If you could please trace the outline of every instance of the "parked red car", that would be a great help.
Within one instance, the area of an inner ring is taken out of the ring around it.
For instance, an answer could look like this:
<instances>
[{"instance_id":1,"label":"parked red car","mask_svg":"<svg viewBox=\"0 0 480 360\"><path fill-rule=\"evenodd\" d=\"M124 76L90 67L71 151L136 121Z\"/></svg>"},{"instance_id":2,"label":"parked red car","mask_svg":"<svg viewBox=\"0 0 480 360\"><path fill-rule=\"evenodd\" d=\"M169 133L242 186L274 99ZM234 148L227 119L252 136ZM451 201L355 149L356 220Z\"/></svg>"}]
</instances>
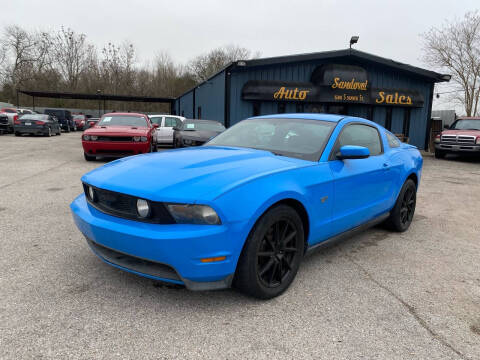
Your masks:
<instances>
[{"instance_id":1,"label":"parked red car","mask_svg":"<svg viewBox=\"0 0 480 360\"><path fill-rule=\"evenodd\" d=\"M86 116L87 115L80 114L77 114L73 115L73 120L75 123L77 130L84 130L86 126L85 126L88 120Z\"/></svg>"},{"instance_id":2,"label":"parked red car","mask_svg":"<svg viewBox=\"0 0 480 360\"><path fill-rule=\"evenodd\" d=\"M451 126L446 125L444 131L435 137L435 158L442 158L449 153L471 153L480 154L480 117L461 117L454 122Z\"/></svg>"},{"instance_id":3,"label":"parked red car","mask_svg":"<svg viewBox=\"0 0 480 360\"><path fill-rule=\"evenodd\" d=\"M146 115L137 113L110 113L102 116L99 122L94 126L85 130L82 136L82 144L84 151L85 160L90 161L95 160L97 156L108 157L118 157L158 151L153 135L157 125L151 123L149 119Z\"/></svg>"}]
</instances>

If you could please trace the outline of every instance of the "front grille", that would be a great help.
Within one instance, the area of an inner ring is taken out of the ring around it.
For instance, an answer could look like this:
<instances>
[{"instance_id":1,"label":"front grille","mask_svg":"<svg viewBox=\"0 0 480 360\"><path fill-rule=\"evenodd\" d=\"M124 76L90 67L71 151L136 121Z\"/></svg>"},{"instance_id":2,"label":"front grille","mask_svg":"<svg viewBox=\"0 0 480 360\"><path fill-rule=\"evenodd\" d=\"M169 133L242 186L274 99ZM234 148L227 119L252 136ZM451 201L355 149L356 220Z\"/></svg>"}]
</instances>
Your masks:
<instances>
[{"instance_id":1,"label":"front grille","mask_svg":"<svg viewBox=\"0 0 480 360\"><path fill-rule=\"evenodd\" d=\"M456 143L457 139L457 136L455 135L442 135L441 137L441 141L444 142L451 142Z\"/></svg>"},{"instance_id":2,"label":"front grille","mask_svg":"<svg viewBox=\"0 0 480 360\"><path fill-rule=\"evenodd\" d=\"M2 118L4 117L0 118L0 124L8 124L8 118Z\"/></svg>"},{"instance_id":3,"label":"front grille","mask_svg":"<svg viewBox=\"0 0 480 360\"><path fill-rule=\"evenodd\" d=\"M94 201L89 197L87 184L83 184L86 197L88 202L97 209L102 212L117 217L146 222L160 224L174 224L175 222L173 218L163 203L149 201L151 212L149 217L145 218L140 218L137 213L136 203L138 198L133 196L94 187L95 197Z\"/></svg>"},{"instance_id":4,"label":"front grille","mask_svg":"<svg viewBox=\"0 0 480 360\"><path fill-rule=\"evenodd\" d=\"M97 254L110 263L144 274L171 280L180 280L180 278L174 269L167 265L160 263L151 261L125 254L103 246L87 238L88 243Z\"/></svg>"},{"instance_id":5,"label":"front grille","mask_svg":"<svg viewBox=\"0 0 480 360\"><path fill-rule=\"evenodd\" d=\"M133 138L128 136L98 136L98 137L97 141L101 141L118 142L132 142L133 140Z\"/></svg>"},{"instance_id":6,"label":"front grille","mask_svg":"<svg viewBox=\"0 0 480 360\"><path fill-rule=\"evenodd\" d=\"M475 137L473 136L463 135L459 135L457 138L457 142L463 144L475 144Z\"/></svg>"}]
</instances>

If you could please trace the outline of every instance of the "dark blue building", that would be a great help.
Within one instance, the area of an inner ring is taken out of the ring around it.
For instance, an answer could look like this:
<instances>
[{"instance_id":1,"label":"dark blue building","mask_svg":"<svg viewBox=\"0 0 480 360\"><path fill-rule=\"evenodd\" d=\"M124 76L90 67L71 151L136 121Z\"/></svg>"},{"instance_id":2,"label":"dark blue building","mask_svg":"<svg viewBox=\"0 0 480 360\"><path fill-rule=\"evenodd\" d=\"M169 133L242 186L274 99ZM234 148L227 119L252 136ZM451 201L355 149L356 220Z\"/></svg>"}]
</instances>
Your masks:
<instances>
[{"instance_id":1,"label":"dark blue building","mask_svg":"<svg viewBox=\"0 0 480 360\"><path fill-rule=\"evenodd\" d=\"M382 125L396 134L403 134L410 139L410 143L422 149L426 148L430 131L430 119L434 84L438 82L449 81L450 76L437 73L352 49L241 61L232 63L202 83L177 98L174 105L174 112L189 118L200 118L220 121L228 127L241 120L252 116L279 113L316 112L342 114L368 118Z\"/></svg>"}]
</instances>

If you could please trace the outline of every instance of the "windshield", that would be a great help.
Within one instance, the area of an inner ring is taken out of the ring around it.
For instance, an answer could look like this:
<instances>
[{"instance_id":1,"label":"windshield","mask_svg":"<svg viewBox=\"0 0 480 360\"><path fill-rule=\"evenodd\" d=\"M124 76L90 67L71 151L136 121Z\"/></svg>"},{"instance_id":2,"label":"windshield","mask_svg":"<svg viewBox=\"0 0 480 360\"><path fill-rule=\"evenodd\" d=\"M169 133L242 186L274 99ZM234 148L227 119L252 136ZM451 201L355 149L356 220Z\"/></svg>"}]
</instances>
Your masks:
<instances>
[{"instance_id":1,"label":"windshield","mask_svg":"<svg viewBox=\"0 0 480 360\"><path fill-rule=\"evenodd\" d=\"M122 116L107 116L103 118L98 124L98 126L122 126L143 127L147 127L147 123L144 117L138 116L131 116L126 115Z\"/></svg>"},{"instance_id":2,"label":"windshield","mask_svg":"<svg viewBox=\"0 0 480 360\"><path fill-rule=\"evenodd\" d=\"M250 119L242 121L211 140L207 145L223 146L244 147L270 151L275 154L313 161L318 161L321 154L330 134L336 123L324 121L299 119L272 119Z\"/></svg>"},{"instance_id":3,"label":"windshield","mask_svg":"<svg viewBox=\"0 0 480 360\"><path fill-rule=\"evenodd\" d=\"M450 128L450 129L459 130L480 130L480 119L460 119L455 122Z\"/></svg>"},{"instance_id":4,"label":"windshield","mask_svg":"<svg viewBox=\"0 0 480 360\"><path fill-rule=\"evenodd\" d=\"M183 128L183 130L188 131L193 131L197 130L202 131L210 131L221 132L225 130L225 128L222 124L214 122L185 122Z\"/></svg>"}]
</instances>

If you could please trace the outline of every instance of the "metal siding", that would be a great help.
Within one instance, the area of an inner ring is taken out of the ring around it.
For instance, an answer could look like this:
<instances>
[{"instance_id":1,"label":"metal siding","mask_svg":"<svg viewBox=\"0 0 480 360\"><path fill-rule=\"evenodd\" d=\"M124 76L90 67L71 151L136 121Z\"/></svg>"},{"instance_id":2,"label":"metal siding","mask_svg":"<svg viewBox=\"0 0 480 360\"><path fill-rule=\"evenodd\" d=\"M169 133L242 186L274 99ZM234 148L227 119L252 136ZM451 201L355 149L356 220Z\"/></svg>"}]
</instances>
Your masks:
<instances>
[{"instance_id":1,"label":"metal siding","mask_svg":"<svg viewBox=\"0 0 480 360\"><path fill-rule=\"evenodd\" d=\"M391 129L392 133L396 134L403 133L403 122L405 109L396 107L398 108L392 108L392 127Z\"/></svg>"},{"instance_id":2,"label":"metal siding","mask_svg":"<svg viewBox=\"0 0 480 360\"><path fill-rule=\"evenodd\" d=\"M187 118L193 118L193 111L192 113L193 107L193 91L191 91L186 94L185 94L178 99L180 106L180 111L179 116L184 116ZM183 115L182 114L183 111Z\"/></svg>"},{"instance_id":3,"label":"metal siding","mask_svg":"<svg viewBox=\"0 0 480 360\"><path fill-rule=\"evenodd\" d=\"M198 107L201 106L201 114L203 119L214 120L224 123L224 110L225 104L224 100L225 92L225 70L211 79L201 84L200 86L196 88L195 94L196 98L195 100L196 114L198 114Z\"/></svg>"}]
</instances>

